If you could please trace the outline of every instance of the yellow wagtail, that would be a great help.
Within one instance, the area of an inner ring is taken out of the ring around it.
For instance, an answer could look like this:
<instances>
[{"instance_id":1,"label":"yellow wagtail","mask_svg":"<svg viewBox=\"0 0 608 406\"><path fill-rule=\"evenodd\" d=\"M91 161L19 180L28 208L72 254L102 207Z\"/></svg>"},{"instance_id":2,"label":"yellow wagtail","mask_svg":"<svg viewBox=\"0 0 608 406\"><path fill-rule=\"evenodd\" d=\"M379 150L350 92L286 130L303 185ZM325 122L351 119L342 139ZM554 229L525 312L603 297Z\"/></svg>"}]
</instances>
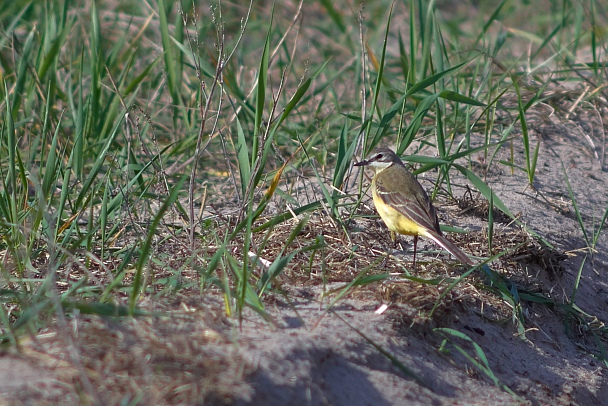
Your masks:
<instances>
[{"instance_id":1,"label":"yellow wagtail","mask_svg":"<svg viewBox=\"0 0 608 406\"><path fill-rule=\"evenodd\" d=\"M378 148L372 154L369 160L364 160L355 164L355 166L371 166L375 172L372 182L373 202L380 216L391 232L391 236L394 240L396 233L414 236L414 268L416 261L416 247L419 236L430 238L453 255L462 263L468 265L473 265L473 263L462 250L444 236L440 229L437 215L431 201L418 181L407 169L399 157L391 150L387 148Z\"/></svg>"}]
</instances>

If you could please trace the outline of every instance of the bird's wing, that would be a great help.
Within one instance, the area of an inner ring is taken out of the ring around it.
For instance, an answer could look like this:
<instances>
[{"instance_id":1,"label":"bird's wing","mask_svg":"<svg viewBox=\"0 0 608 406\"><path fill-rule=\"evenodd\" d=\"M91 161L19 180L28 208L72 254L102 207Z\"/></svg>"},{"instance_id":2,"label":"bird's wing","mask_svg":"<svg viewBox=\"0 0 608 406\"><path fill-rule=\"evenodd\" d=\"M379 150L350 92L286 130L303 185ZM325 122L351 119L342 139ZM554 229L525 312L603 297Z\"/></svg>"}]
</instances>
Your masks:
<instances>
[{"instance_id":1,"label":"bird's wing","mask_svg":"<svg viewBox=\"0 0 608 406\"><path fill-rule=\"evenodd\" d=\"M419 225L427 229L441 233L439 227L438 220L435 211L420 185L416 185L420 190L410 196L402 191L405 188L400 188L396 191L390 191L384 186L382 182L377 182L376 186L378 194L382 201Z\"/></svg>"}]
</instances>

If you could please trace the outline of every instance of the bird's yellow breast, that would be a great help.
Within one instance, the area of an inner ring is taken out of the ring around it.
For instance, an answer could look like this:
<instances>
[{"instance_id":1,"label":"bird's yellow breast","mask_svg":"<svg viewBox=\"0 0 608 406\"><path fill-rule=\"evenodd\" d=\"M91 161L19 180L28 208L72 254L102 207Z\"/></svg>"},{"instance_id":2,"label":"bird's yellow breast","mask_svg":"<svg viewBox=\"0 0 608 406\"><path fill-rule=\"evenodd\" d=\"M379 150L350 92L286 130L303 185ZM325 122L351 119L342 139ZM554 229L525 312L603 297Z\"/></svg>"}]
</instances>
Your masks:
<instances>
[{"instance_id":1,"label":"bird's yellow breast","mask_svg":"<svg viewBox=\"0 0 608 406\"><path fill-rule=\"evenodd\" d=\"M400 234L411 235L424 235L424 228L384 202L377 192L375 185L373 185L373 198L374 204L378 213L390 231L396 232Z\"/></svg>"}]
</instances>

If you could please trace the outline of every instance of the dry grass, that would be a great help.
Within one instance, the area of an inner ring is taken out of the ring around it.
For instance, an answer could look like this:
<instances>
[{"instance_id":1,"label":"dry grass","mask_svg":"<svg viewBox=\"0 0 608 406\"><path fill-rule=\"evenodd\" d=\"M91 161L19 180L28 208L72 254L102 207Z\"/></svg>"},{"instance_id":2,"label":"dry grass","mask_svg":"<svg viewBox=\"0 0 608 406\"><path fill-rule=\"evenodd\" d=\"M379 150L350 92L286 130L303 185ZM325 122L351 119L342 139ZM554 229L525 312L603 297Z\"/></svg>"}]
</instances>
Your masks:
<instances>
[{"instance_id":1,"label":"dry grass","mask_svg":"<svg viewBox=\"0 0 608 406\"><path fill-rule=\"evenodd\" d=\"M229 329L216 310L221 306L217 303L193 307L183 303L174 309L164 309L163 317L146 317L117 321L109 318L85 317L70 320L70 330L62 330L55 324L46 329L44 333L22 343L23 354L36 362L40 368L56 378L37 389L39 396L47 402L72 403L88 403L100 401L104 404L119 404L139 398L141 404L191 404L195 399L197 403L220 404L230 403L236 394L246 399L251 395L244 380L252 368L239 354L229 338ZM87 379L95 392L98 399L91 399L84 394ZM86 373L86 378L82 377L79 371Z\"/></svg>"},{"instance_id":2,"label":"dry grass","mask_svg":"<svg viewBox=\"0 0 608 406\"><path fill-rule=\"evenodd\" d=\"M428 312L437 305L432 320L439 323L450 309L493 309L494 318L509 318L513 309L493 292L483 289L489 282L487 276L479 270L465 279L446 295L441 297L446 287L468 269L455 261L451 256L428 241L420 240L416 268L412 268L412 254L411 239L400 237L397 249L390 239L388 231L369 206L364 208L351 219L344 219L349 233L344 233L335 220L322 211L314 214L294 243L293 250L311 243L321 234L328 245L322 252L297 255L278 279L277 287L289 286L295 288L334 282L349 283L366 268L371 268L367 275L384 274L388 277L381 282L369 284L354 289L349 293L349 297L374 301L389 304L406 304L418 321L429 321ZM549 294L548 288L541 282L546 279L555 280L563 271L560 264L566 257L540 243L520 227L506 224L497 224L494 236L493 253L488 251L486 230L472 231L465 234L448 234L450 238L471 255L484 258L504 252L504 254L492 263L492 270L516 285L520 290ZM293 227L291 222L287 221L274 228L272 236L266 244L262 258L275 258ZM477 200L474 204L477 214L487 213L487 202ZM405 276L418 278L427 282L404 279ZM455 215L465 214L470 215L472 211L466 209ZM265 272L261 268L258 276Z\"/></svg>"}]
</instances>

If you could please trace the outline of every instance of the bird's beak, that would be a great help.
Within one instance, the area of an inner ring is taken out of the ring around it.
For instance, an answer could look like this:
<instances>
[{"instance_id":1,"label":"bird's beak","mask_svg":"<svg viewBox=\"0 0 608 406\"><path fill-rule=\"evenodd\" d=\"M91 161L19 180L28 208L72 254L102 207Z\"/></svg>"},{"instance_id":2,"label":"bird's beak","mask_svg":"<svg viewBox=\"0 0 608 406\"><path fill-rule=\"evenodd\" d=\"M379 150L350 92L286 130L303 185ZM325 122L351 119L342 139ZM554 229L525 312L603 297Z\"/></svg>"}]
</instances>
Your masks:
<instances>
[{"instance_id":1,"label":"bird's beak","mask_svg":"<svg viewBox=\"0 0 608 406\"><path fill-rule=\"evenodd\" d=\"M370 164L370 162L366 160L364 160L354 164L354 166L365 166Z\"/></svg>"}]
</instances>

